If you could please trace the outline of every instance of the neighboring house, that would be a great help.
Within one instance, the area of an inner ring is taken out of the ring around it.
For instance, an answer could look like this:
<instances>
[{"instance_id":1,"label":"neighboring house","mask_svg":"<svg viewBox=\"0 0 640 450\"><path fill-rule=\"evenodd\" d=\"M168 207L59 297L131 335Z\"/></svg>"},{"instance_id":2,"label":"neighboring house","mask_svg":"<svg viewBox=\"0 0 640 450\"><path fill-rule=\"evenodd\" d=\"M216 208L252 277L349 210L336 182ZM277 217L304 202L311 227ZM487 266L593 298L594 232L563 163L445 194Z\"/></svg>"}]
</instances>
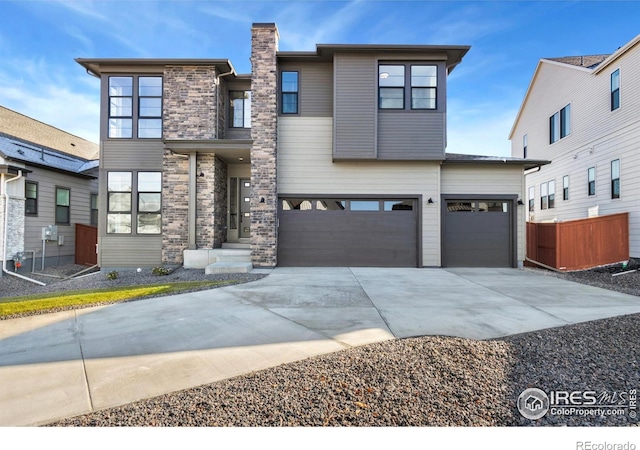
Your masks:
<instances>
[{"instance_id":1,"label":"neighboring house","mask_svg":"<svg viewBox=\"0 0 640 450\"><path fill-rule=\"evenodd\" d=\"M524 207L518 203L525 196L523 169L538 166L541 162L512 158L496 158L446 154L446 78L468 52L468 46L390 45L319 45L311 52L279 52L276 24L260 23L252 26L251 75L238 75L228 59L77 59L78 63L102 81L99 234L99 262L102 268L183 264L188 267L203 267L216 260L210 248L246 246L254 267L292 266L493 266L518 267L524 259Z\"/></svg>"},{"instance_id":2,"label":"neighboring house","mask_svg":"<svg viewBox=\"0 0 640 450\"><path fill-rule=\"evenodd\" d=\"M14 262L21 262L24 271L30 271L34 266L37 271L42 269L44 249L44 266L72 263L76 260L76 224L97 225L98 163L99 147L95 144L0 106L0 250L0 254L7 270L14 271ZM43 241L42 229L50 225L57 226L57 238ZM95 255L95 242L90 248L84 249L90 255L92 249ZM21 254L26 258L22 261L18 258Z\"/></svg>"},{"instance_id":3,"label":"neighboring house","mask_svg":"<svg viewBox=\"0 0 640 450\"><path fill-rule=\"evenodd\" d=\"M629 240L631 257L640 257L640 179L637 174L640 169L640 119L640 35L612 54L540 59L510 134L512 156L552 160L551 164L526 174L529 220L533 222L561 221L625 212L629 212Z\"/></svg>"}]
</instances>

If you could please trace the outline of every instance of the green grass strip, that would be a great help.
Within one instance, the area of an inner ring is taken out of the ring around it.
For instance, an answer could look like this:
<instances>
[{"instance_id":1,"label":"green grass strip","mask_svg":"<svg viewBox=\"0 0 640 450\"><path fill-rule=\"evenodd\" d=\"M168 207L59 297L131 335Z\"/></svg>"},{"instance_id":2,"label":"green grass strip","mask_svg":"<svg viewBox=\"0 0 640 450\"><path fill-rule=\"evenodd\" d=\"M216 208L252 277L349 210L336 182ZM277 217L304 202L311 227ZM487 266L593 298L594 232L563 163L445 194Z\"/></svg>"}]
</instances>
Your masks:
<instances>
[{"instance_id":1,"label":"green grass strip","mask_svg":"<svg viewBox=\"0 0 640 450\"><path fill-rule=\"evenodd\" d=\"M62 293L54 293L36 294L27 296L0 298L0 317L39 311L43 311L66 307L82 306L87 304L110 303L141 298L150 295L169 295L195 289L205 289L231 283L233 281L196 281L192 282L178 282L139 286L127 286L115 288L107 288L95 290L87 290L69 291Z\"/></svg>"}]
</instances>

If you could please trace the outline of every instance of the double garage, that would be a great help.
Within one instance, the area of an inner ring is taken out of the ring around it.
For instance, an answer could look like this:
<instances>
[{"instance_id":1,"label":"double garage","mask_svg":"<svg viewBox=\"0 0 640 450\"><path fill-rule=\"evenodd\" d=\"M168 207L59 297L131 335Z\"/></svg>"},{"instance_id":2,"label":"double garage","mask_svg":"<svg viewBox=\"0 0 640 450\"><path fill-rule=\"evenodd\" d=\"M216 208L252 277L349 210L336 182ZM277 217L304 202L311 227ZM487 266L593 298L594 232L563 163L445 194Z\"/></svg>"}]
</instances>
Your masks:
<instances>
[{"instance_id":1,"label":"double garage","mask_svg":"<svg viewBox=\"0 0 640 450\"><path fill-rule=\"evenodd\" d=\"M279 198L278 265L285 266L422 267L422 207L436 207L430 198L424 206L422 197L397 197L381 196L373 197L300 196ZM516 196L444 196L440 198L441 210L441 250L443 267L516 267Z\"/></svg>"}]
</instances>

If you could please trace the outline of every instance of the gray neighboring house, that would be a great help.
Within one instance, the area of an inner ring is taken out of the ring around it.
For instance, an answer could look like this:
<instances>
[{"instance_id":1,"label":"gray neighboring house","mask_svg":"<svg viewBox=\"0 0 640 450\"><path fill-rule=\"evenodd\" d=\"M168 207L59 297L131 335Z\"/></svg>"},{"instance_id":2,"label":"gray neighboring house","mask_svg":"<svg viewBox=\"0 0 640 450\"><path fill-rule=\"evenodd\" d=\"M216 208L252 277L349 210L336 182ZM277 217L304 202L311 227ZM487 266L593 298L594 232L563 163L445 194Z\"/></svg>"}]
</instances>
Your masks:
<instances>
[{"instance_id":1,"label":"gray neighboring house","mask_svg":"<svg viewBox=\"0 0 640 450\"><path fill-rule=\"evenodd\" d=\"M519 267L524 259L524 171L545 163L519 158L496 158L446 154L447 78L469 50L469 46L318 44L314 52L278 51L278 29L274 23L255 23L251 30L251 74L237 74L229 59L76 59L90 74L101 79L101 137L99 231L99 263L102 268L135 267L175 264L224 271L235 264L256 267L293 266L378 266L401 267L480 266Z\"/></svg>"},{"instance_id":2,"label":"gray neighboring house","mask_svg":"<svg viewBox=\"0 0 640 450\"><path fill-rule=\"evenodd\" d=\"M41 270L43 250L45 255L44 266L72 263L76 260L76 250L95 251L95 244L86 249L76 249L76 224L97 225L98 165L98 146L85 140L0 106L0 244L3 266L10 271L14 271L16 261L22 264L21 273L29 272L35 266L36 271ZM58 237L54 240L45 240L43 248L42 228L51 225L57 227ZM20 253L26 259L19 261Z\"/></svg>"}]
</instances>

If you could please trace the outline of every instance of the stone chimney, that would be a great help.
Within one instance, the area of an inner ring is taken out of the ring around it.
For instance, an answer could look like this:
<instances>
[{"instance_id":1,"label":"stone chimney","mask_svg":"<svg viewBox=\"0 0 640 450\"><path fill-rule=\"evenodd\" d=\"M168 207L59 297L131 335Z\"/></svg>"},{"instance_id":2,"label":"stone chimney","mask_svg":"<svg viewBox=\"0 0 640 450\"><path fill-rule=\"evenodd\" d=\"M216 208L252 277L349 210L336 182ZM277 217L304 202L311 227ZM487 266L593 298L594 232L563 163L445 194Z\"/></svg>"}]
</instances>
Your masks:
<instances>
[{"instance_id":1,"label":"stone chimney","mask_svg":"<svg viewBox=\"0 0 640 450\"><path fill-rule=\"evenodd\" d=\"M277 165L277 64L276 53L278 49L279 32L275 23L254 23L252 27L252 46L251 55L252 73L251 134L253 141L251 152L251 182L252 186L251 207L251 239L252 261L255 267L274 267L277 262Z\"/></svg>"}]
</instances>

